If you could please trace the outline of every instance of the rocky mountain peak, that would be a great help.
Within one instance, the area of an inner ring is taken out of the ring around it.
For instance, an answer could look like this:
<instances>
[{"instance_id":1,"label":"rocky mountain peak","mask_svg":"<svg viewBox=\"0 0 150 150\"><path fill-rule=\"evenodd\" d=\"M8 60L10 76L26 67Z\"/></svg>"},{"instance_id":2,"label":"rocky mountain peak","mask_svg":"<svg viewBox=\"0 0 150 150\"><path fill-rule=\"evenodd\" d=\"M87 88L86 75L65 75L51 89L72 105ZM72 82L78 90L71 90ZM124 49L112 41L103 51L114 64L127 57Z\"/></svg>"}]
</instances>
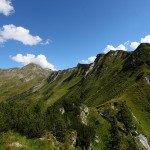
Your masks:
<instances>
[{"instance_id":1,"label":"rocky mountain peak","mask_svg":"<svg viewBox=\"0 0 150 150\"><path fill-rule=\"evenodd\" d=\"M126 61L124 67L125 68L137 67L142 65L145 64L150 65L150 44L146 43L141 43L137 48L135 51L133 51Z\"/></svg>"}]
</instances>

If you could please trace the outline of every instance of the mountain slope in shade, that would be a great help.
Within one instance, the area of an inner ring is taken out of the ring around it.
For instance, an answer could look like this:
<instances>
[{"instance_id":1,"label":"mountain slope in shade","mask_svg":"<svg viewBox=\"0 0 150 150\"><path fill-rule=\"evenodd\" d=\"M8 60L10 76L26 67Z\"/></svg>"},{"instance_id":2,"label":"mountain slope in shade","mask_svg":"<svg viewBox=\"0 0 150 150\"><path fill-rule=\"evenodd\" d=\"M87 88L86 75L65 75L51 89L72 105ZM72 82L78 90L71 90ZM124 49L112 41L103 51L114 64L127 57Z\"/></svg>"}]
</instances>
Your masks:
<instances>
[{"instance_id":1,"label":"mountain slope in shade","mask_svg":"<svg viewBox=\"0 0 150 150\"><path fill-rule=\"evenodd\" d=\"M6 133L0 135L2 138L1 142L3 147L9 147L8 143L17 142L19 142L23 148L27 149L33 147L26 138L24 141L22 136L30 137L31 143L37 142L41 143L41 149L51 149L48 147L52 144L53 148L62 149L71 149L118 150L134 150L149 149L150 137L150 61L150 44L143 43L134 52L119 51L111 51L106 54L98 54L94 63L92 64L78 64L77 67L60 71L51 71L43 69L41 67L31 64L19 69L17 68L5 70L0 70L0 94L1 98L0 109L0 131ZM21 136L21 138L17 138L12 142L11 137L16 137Z\"/></svg>"}]
</instances>

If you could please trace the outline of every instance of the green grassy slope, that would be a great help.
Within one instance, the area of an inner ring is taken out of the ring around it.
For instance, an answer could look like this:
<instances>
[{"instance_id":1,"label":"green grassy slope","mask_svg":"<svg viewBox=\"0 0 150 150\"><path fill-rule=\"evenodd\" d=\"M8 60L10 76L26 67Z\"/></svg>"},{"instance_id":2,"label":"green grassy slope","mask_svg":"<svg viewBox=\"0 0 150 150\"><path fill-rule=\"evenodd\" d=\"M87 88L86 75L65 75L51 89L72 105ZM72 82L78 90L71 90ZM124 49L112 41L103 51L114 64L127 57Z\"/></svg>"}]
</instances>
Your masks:
<instances>
[{"instance_id":1,"label":"green grassy slope","mask_svg":"<svg viewBox=\"0 0 150 150\"><path fill-rule=\"evenodd\" d=\"M30 64L22 68L14 68L10 69L0 70L0 101L4 101L15 97L16 96L20 94L21 95L26 92L26 94L29 93L33 93L31 92L35 89L38 89L38 86L43 85L46 79L51 73L51 71L49 70L43 69L39 66L34 64Z\"/></svg>"},{"instance_id":2,"label":"green grassy slope","mask_svg":"<svg viewBox=\"0 0 150 150\"><path fill-rule=\"evenodd\" d=\"M62 71L49 72L49 77L47 78L47 72L38 77L34 78L29 81L25 82L17 78L4 77L0 71L1 78L0 81L4 81L0 94L1 98L0 109L0 131L7 135L7 131L9 135L9 130L13 130L14 137L23 135L37 140L45 135L47 132L52 134L57 140L59 146L53 145L53 148L63 149L89 149L91 148L95 150L115 150L119 149L124 150L135 149L136 150L146 149L143 144L139 140L139 135L141 134L147 137L148 142L150 143L150 127L149 129L150 120L150 44L141 44L134 52L112 51L106 54L99 54L93 64L87 65L80 64L75 68ZM28 78L32 76L32 72L28 75L29 71L25 72L25 74ZM49 149L44 143L42 148ZM43 82L39 89L34 87L40 85ZM20 133L22 135L16 135L16 132ZM32 147L30 144L26 147ZM3 88L5 84L7 88ZM29 142L26 138L25 142ZM34 139L30 139L34 143ZM30 67L29 70L33 70Z\"/></svg>"}]
</instances>

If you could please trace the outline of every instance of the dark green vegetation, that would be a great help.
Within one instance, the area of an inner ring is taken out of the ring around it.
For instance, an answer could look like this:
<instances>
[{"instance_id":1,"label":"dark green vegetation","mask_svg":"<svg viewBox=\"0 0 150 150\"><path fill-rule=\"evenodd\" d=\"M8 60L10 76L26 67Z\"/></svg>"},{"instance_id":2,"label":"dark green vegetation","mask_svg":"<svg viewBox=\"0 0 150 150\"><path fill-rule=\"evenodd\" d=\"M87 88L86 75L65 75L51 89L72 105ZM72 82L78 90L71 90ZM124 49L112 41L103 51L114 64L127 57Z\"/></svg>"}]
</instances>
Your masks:
<instances>
[{"instance_id":1,"label":"dark green vegetation","mask_svg":"<svg viewBox=\"0 0 150 150\"><path fill-rule=\"evenodd\" d=\"M67 150L76 149L80 150L84 149L103 150L140 150L149 149L148 141L150 144L150 44L141 44L134 52L116 51L111 51L106 54L99 54L93 64L86 65L80 64L76 67L71 69L60 71L52 71L43 69L38 66L31 64L20 69L16 69L0 70L0 149L22 149L33 150L38 149L43 150L54 149ZM142 144L144 139L146 144Z\"/></svg>"}]
</instances>

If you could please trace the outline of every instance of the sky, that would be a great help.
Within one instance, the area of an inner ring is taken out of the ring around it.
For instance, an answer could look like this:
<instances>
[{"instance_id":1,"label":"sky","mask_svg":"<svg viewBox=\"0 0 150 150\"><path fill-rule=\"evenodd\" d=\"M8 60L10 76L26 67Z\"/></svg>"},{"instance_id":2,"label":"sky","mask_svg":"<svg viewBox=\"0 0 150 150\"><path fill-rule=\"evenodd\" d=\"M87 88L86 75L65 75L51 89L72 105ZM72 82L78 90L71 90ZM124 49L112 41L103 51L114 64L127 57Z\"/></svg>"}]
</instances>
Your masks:
<instances>
[{"instance_id":1,"label":"sky","mask_svg":"<svg viewBox=\"0 0 150 150\"><path fill-rule=\"evenodd\" d=\"M106 53L110 50L121 50L130 51L136 49L140 43L150 43L150 0L77 0L7 0L0 0L0 68L4 68L21 67L30 63L35 63L44 68L55 70L60 70L74 67L79 63L92 63L95 59L97 54L102 53Z\"/></svg>"}]
</instances>

